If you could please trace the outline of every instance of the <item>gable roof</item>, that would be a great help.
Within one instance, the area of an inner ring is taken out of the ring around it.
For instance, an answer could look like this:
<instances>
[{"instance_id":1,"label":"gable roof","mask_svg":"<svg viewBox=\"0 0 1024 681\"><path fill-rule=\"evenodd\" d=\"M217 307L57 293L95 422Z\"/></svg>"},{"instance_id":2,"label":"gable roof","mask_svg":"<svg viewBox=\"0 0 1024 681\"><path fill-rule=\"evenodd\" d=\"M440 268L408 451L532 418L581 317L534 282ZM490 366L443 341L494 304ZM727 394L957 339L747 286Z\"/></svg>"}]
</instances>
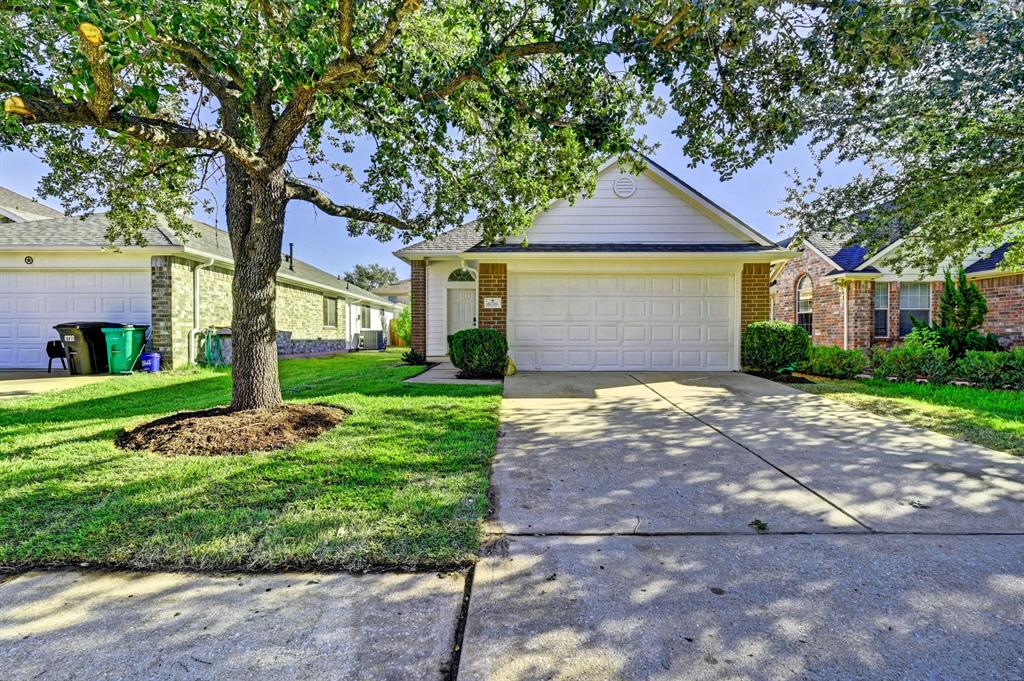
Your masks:
<instances>
[{"instance_id":1,"label":"gable roof","mask_svg":"<svg viewBox=\"0 0 1024 681\"><path fill-rule=\"evenodd\" d=\"M106 235L110 223L105 214L98 213L83 217L64 216L21 223L7 223L0 225L0 249L23 248L74 249L95 250L112 246L131 249L139 247L125 246L123 242L111 244ZM142 231L148 245L144 248L159 252L180 252L203 258L215 259L232 265L234 261L228 232L192 218L186 218L194 232L180 237L166 223L162 216L158 216L157 226ZM391 302L297 258L290 266L286 256L282 255L283 262L278 274L285 279L292 279L340 294L348 294L356 298L393 307Z\"/></svg>"},{"instance_id":2,"label":"gable roof","mask_svg":"<svg viewBox=\"0 0 1024 681\"><path fill-rule=\"evenodd\" d=\"M579 243L543 244L535 243L528 246L516 243L482 244L481 233L474 220L433 238L420 241L393 252L396 256L403 259L444 255L456 255L467 252L482 253L545 252L643 252L647 251L698 252L711 250L717 252L779 249L779 245L765 237L728 211L649 158L644 157L647 172L660 179L694 203L753 243L688 245L683 246L666 244L599 244ZM618 162L614 158L602 164L596 172L599 176Z\"/></svg>"},{"instance_id":3,"label":"gable roof","mask_svg":"<svg viewBox=\"0 0 1024 681\"><path fill-rule=\"evenodd\" d=\"M0 212L17 222L47 218L63 217L64 213L4 187L0 187Z\"/></svg>"},{"instance_id":4,"label":"gable roof","mask_svg":"<svg viewBox=\"0 0 1024 681\"><path fill-rule=\"evenodd\" d=\"M1006 253L1016 242L1007 242L991 252L987 257L979 259L964 269L967 274L975 274L997 270L1001 264L1005 257Z\"/></svg>"}]
</instances>

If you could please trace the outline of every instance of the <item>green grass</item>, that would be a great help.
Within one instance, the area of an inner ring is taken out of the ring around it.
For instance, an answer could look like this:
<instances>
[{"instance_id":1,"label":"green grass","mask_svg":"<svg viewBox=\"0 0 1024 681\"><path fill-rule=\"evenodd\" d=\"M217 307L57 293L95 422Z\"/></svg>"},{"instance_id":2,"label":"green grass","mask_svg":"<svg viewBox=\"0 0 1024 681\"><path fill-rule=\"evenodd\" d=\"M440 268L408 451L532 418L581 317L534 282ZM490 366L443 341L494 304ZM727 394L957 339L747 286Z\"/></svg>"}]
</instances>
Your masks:
<instances>
[{"instance_id":1,"label":"green grass","mask_svg":"<svg viewBox=\"0 0 1024 681\"><path fill-rule=\"evenodd\" d=\"M816 382L809 384L793 384L800 389L845 402L870 412L895 418L969 442L1018 455L1024 455L1024 394L1018 391L986 390L978 388L907 383L894 383L882 380L845 381L806 377Z\"/></svg>"},{"instance_id":2,"label":"green grass","mask_svg":"<svg viewBox=\"0 0 1024 681\"><path fill-rule=\"evenodd\" d=\"M410 384L401 382L423 368L399 365L399 353L353 353L330 358L281 361L281 382L286 401L329 403L350 408L352 416L316 440L286 451L231 457L170 457L115 449L113 439L120 430L171 413L228 403L231 383L226 370L200 370L114 378L74 390L0 401L0 571L83 563L151 569L161 568L267 570L291 567L362 570L385 569L446 569L472 562L479 544L491 460L495 449L500 393L499 387Z\"/></svg>"}]
</instances>

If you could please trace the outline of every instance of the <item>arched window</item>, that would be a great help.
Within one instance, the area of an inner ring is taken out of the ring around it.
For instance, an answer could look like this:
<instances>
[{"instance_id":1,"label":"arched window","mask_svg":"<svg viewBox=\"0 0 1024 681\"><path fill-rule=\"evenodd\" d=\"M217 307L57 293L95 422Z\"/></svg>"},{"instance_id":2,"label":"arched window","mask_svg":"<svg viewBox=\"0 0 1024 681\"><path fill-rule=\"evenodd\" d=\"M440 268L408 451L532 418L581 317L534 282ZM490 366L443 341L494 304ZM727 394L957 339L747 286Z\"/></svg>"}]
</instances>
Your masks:
<instances>
[{"instance_id":1,"label":"arched window","mask_svg":"<svg viewBox=\"0 0 1024 681\"><path fill-rule=\"evenodd\" d=\"M455 269L449 276L447 281L452 282L471 282L475 281L475 276L472 270L465 268Z\"/></svg>"},{"instance_id":2,"label":"arched window","mask_svg":"<svg viewBox=\"0 0 1024 681\"><path fill-rule=\"evenodd\" d=\"M796 289L797 302L796 313L796 323L807 331L808 335L812 333L813 323L813 289L811 281L809 277L805 275L798 281Z\"/></svg>"}]
</instances>

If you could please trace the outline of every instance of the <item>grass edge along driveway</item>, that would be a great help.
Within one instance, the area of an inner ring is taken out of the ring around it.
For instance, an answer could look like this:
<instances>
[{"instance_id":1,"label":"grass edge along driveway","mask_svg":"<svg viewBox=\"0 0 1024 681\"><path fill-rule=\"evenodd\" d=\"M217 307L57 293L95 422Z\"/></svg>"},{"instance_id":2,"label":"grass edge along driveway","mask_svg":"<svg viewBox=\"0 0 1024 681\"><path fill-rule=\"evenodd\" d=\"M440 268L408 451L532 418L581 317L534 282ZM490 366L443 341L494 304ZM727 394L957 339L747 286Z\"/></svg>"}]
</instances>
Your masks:
<instances>
[{"instance_id":1,"label":"grass edge along driveway","mask_svg":"<svg viewBox=\"0 0 1024 681\"><path fill-rule=\"evenodd\" d=\"M895 383L880 379L864 380L833 380L807 376L811 384L792 384L796 388L843 402L872 413L896 419L978 445L1024 457L1024 393L1017 391L995 390L949 385L943 386L909 383Z\"/></svg>"},{"instance_id":2,"label":"grass edge along driveway","mask_svg":"<svg viewBox=\"0 0 1024 681\"><path fill-rule=\"evenodd\" d=\"M179 411L203 409L230 401L230 379L227 370L205 369L123 377L67 391L0 401L0 571L13 572L38 567L84 564L142 569L276 570L289 568L367 570L394 569L452 569L475 561L497 431L500 387L403 383L424 368L400 365L397 351L354 353L324 358L281 361L282 391L287 401L344 405L353 412L342 424L313 441L285 451L230 457L170 457L115 449L113 439L121 429Z\"/></svg>"}]
</instances>

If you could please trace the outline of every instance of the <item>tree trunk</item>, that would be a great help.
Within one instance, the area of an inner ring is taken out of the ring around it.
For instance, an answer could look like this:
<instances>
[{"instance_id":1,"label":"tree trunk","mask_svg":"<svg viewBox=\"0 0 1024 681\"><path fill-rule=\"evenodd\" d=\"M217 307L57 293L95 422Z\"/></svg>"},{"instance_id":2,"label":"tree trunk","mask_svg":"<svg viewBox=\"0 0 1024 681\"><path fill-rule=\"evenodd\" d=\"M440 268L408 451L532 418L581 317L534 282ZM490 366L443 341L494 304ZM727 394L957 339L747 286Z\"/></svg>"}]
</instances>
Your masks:
<instances>
[{"instance_id":1,"label":"tree trunk","mask_svg":"<svg viewBox=\"0 0 1024 681\"><path fill-rule=\"evenodd\" d=\"M232 410L273 409L282 404L277 359L275 308L276 304L276 275L281 263L281 249L287 200L283 170L279 170L268 178L256 180L246 174L244 170L229 162L227 166L227 216L235 266L232 288L233 302L232 333Z\"/></svg>"}]
</instances>

